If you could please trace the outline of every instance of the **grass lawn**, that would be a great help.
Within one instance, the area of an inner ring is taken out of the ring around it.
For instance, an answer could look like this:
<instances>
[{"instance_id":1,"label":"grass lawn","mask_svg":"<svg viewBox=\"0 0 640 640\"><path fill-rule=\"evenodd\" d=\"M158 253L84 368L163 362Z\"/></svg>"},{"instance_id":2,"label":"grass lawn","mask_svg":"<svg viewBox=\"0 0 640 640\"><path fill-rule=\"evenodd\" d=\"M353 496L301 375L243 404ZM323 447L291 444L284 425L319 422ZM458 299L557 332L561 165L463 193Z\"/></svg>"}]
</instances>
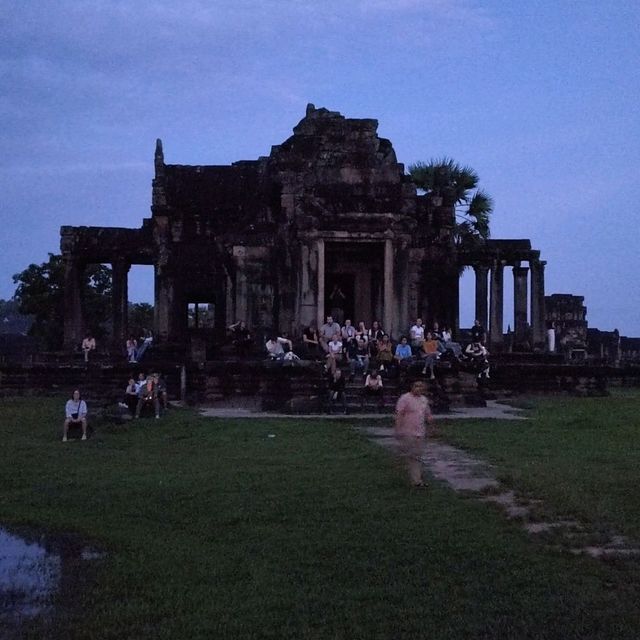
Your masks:
<instances>
[{"instance_id":1,"label":"grass lawn","mask_svg":"<svg viewBox=\"0 0 640 640\"><path fill-rule=\"evenodd\" d=\"M0 409L0 525L27 524L50 531L78 533L108 552L78 597L80 607L24 632L26 638L296 638L374 639L379 638L637 638L640 634L640 569L636 563L608 564L547 550L489 506L458 496L437 484L429 493L409 490L403 469L388 453L339 422L210 420L188 411L174 411L160 421L142 420L127 428L101 427L89 442L58 442L63 400L3 400ZM630 507L612 475L638 481L638 465L632 470L633 431L617 432L637 396L600 410L602 400L581 404L542 402L533 422L443 424L444 436L483 451L521 488L538 492L563 509L570 507L556 479L567 477L602 494L592 508L577 502L585 517L603 518L631 534L638 530L638 500ZM587 464L574 461L567 447L588 450L588 441L600 445ZM585 428L581 416L593 416L599 410L608 426L597 432ZM540 464L554 456L570 468L552 473ZM566 417L556 432L551 424L563 411ZM515 456L531 470L516 472L520 465Z\"/></svg>"}]
</instances>

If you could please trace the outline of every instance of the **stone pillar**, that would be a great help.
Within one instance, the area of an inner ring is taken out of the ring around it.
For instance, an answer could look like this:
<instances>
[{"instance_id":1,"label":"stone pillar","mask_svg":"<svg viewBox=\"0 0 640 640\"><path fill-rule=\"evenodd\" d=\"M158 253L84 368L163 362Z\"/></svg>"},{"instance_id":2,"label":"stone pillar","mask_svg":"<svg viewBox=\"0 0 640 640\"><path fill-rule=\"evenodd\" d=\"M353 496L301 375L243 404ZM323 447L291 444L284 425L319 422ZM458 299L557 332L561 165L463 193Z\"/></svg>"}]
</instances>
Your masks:
<instances>
[{"instance_id":1,"label":"stone pillar","mask_svg":"<svg viewBox=\"0 0 640 640\"><path fill-rule=\"evenodd\" d=\"M490 287L490 317L489 321L490 343L492 349L502 350L503 342L503 274L504 262L499 260L494 260L491 268Z\"/></svg>"},{"instance_id":2,"label":"stone pillar","mask_svg":"<svg viewBox=\"0 0 640 640\"><path fill-rule=\"evenodd\" d=\"M235 303L236 317L236 321L244 321L248 326L252 325L248 316L248 286L246 272L246 248L243 246L233 246L233 256L235 260L236 268L236 299Z\"/></svg>"},{"instance_id":3,"label":"stone pillar","mask_svg":"<svg viewBox=\"0 0 640 640\"><path fill-rule=\"evenodd\" d=\"M316 247L303 244L301 247L300 257L301 261L300 267L299 288L298 298L299 302L299 321L302 326L306 327L317 322L318 304L316 297L317 293L317 252Z\"/></svg>"},{"instance_id":4,"label":"stone pillar","mask_svg":"<svg viewBox=\"0 0 640 640\"><path fill-rule=\"evenodd\" d=\"M166 267L161 270L156 266L154 310L155 334L162 342L173 341L177 338L176 333L177 332L175 319L178 311L175 307L176 306L175 285L174 277L169 274Z\"/></svg>"},{"instance_id":5,"label":"stone pillar","mask_svg":"<svg viewBox=\"0 0 640 640\"><path fill-rule=\"evenodd\" d=\"M81 286L84 270L84 266L79 263L73 256L65 255L64 258L65 267L64 284L64 348L67 350L74 350L79 348L84 336L84 318L82 301Z\"/></svg>"},{"instance_id":6,"label":"stone pillar","mask_svg":"<svg viewBox=\"0 0 640 640\"><path fill-rule=\"evenodd\" d=\"M318 239L316 247L317 251L317 328L321 327L325 322L325 245L323 239Z\"/></svg>"},{"instance_id":7,"label":"stone pillar","mask_svg":"<svg viewBox=\"0 0 640 640\"><path fill-rule=\"evenodd\" d=\"M527 342L527 330L528 276L529 267L521 267L519 262L513 267L514 289L514 323L515 345L521 345Z\"/></svg>"},{"instance_id":8,"label":"stone pillar","mask_svg":"<svg viewBox=\"0 0 640 640\"><path fill-rule=\"evenodd\" d=\"M384 262L383 297L384 304L383 309L383 326L386 332L390 335L394 334L395 327L393 321L393 317L395 306L393 285L394 267L394 257L393 244L391 239L385 239Z\"/></svg>"},{"instance_id":9,"label":"stone pillar","mask_svg":"<svg viewBox=\"0 0 640 640\"><path fill-rule=\"evenodd\" d=\"M546 342L545 311L545 305L544 301L545 293L545 287L544 272L546 261L535 260L530 263L531 269L531 319L533 342L533 348L544 351Z\"/></svg>"},{"instance_id":10,"label":"stone pillar","mask_svg":"<svg viewBox=\"0 0 640 640\"><path fill-rule=\"evenodd\" d=\"M486 332L488 328L488 286L487 277L489 269L484 265L474 265L475 277L475 319L479 320Z\"/></svg>"},{"instance_id":11,"label":"stone pillar","mask_svg":"<svg viewBox=\"0 0 640 640\"><path fill-rule=\"evenodd\" d=\"M112 266L112 310L113 332L113 340L112 349L114 354L120 354L124 348L128 336L128 273L131 265L125 260L121 258L113 261Z\"/></svg>"}]
</instances>

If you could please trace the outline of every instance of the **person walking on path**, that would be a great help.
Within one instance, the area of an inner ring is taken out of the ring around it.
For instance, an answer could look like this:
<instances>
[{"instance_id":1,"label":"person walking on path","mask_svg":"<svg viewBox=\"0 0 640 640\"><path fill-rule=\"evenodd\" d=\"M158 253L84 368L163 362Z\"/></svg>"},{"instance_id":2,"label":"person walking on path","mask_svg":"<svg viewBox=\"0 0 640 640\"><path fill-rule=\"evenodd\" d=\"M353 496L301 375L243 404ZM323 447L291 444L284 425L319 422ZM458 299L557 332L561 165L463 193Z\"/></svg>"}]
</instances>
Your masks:
<instances>
[{"instance_id":1,"label":"person walking on path","mask_svg":"<svg viewBox=\"0 0 640 640\"><path fill-rule=\"evenodd\" d=\"M399 442L402 454L407 458L410 478L413 486L423 488L425 484L422 475L422 468L421 457L426 434L425 423L433 424L433 420L428 401L425 395L426 386L422 381L415 381L412 386L410 391L400 396L396 405L395 420L395 435Z\"/></svg>"}]
</instances>

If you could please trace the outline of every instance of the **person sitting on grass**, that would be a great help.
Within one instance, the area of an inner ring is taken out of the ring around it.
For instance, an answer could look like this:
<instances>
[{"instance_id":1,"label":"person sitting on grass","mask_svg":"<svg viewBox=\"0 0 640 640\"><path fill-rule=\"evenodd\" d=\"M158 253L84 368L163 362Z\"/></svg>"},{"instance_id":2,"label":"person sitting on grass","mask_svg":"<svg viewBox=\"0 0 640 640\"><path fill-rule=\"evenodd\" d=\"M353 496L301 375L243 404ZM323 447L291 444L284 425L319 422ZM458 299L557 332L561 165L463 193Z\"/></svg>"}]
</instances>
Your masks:
<instances>
[{"instance_id":1,"label":"person sitting on grass","mask_svg":"<svg viewBox=\"0 0 640 640\"><path fill-rule=\"evenodd\" d=\"M63 427L63 436L62 441L67 443L68 437L68 430L70 425L80 425L82 429L82 435L81 440L87 440L87 406L85 401L81 399L80 390L74 390L71 398L66 402L65 411L65 419Z\"/></svg>"},{"instance_id":2,"label":"person sitting on grass","mask_svg":"<svg viewBox=\"0 0 640 640\"><path fill-rule=\"evenodd\" d=\"M158 389L153 376L149 375L146 380L146 381L140 388L138 394L138 400L136 408L135 417L137 420L140 416L140 414L143 407L148 404L153 404L156 419L160 419L160 408L158 396Z\"/></svg>"}]
</instances>

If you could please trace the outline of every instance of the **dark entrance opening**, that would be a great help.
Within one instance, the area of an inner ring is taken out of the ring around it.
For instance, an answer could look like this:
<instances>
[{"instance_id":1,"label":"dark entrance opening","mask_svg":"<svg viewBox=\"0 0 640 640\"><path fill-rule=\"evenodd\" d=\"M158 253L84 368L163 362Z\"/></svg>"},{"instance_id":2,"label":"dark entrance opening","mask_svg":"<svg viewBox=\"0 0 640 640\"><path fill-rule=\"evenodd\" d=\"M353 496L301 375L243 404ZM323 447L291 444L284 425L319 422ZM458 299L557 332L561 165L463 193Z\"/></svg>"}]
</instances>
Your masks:
<instances>
[{"instance_id":1,"label":"dark entrance opening","mask_svg":"<svg viewBox=\"0 0 640 640\"><path fill-rule=\"evenodd\" d=\"M331 314L338 323L343 324L345 319L350 319L355 326L361 319L369 326L374 319L381 319L383 311L382 289L383 285L384 244L375 242L327 242L325 270L325 297L324 301L325 315Z\"/></svg>"}]
</instances>

